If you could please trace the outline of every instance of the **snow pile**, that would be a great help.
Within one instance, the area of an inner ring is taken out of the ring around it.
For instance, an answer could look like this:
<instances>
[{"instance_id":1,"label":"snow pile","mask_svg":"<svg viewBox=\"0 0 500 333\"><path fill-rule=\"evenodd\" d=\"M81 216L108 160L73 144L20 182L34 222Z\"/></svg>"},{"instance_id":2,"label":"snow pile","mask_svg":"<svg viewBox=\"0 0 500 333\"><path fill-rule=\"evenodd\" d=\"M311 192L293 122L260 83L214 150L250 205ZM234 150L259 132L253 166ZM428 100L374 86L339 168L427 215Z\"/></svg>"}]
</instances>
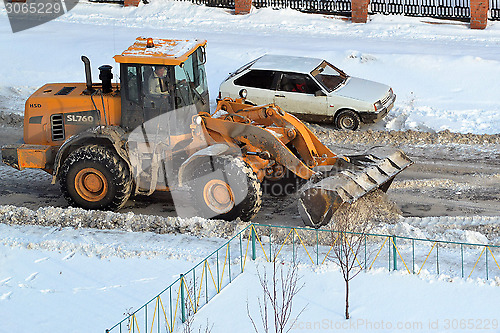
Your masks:
<instances>
[{"instance_id":1,"label":"snow pile","mask_svg":"<svg viewBox=\"0 0 500 333\"><path fill-rule=\"evenodd\" d=\"M6 125L12 127L22 127L23 125L23 120L24 120L23 116L18 115L18 114L1 111L0 112L0 126L2 126Z\"/></svg>"},{"instance_id":2,"label":"snow pile","mask_svg":"<svg viewBox=\"0 0 500 333\"><path fill-rule=\"evenodd\" d=\"M309 127L313 129L316 135L324 142L330 142L338 144L365 144L369 145L378 144L391 144L396 146L438 144L444 145L457 144L480 145L487 145L500 144L500 134L489 135L455 133L447 130L436 132L432 131L424 132L412 130L400 131L377 131L369 129L361 131L341 131L331 130L322 126L310 124Z\"/></svg>"},{"instance_id":3,"label":"snow pile","mask_svg":"<svg viewBox=\"0 0 500 333\"><path fill-rule=\"evenodd\" d=\"M393 224L379 224L375 229L374 233L393 235L423 239L427 239L475 244L485 244L500 245L500 217L481 216L467 217L460 217L443 216L439 217L426 217L422 218L416 217L401 217L397 223Z\"/></svg>"},{"instance_id":4,"label":"snow pile","mask_svg":"<svg viewBox=\"0 0 500 333\"><path fill-rule=\"evenodd\" d=\"M114 257L123 259L136 257L174 259L185 260L195 263L209 255L216 248L224 244L226 240L222 238L207 238L203 241L198 237L185 234L181 235L165 234L161 235L149 232L135 233L117 230L109 230L105 231L86 228L77 229L28 225L12 225L0 224L0 243L6 246L34 250L54 251L65 253L70 257L77 254L89 257L96 257L102 259ZM185 246L193 243L200 243L195 246Z\"/></svg>"},{"instance_id":5,"label":"snow pile","mask_svg":"<svg viewBox=\"0 0 500 333\"><path fill-rule=\"evenodd\" d=\"M237 220L232 222L228 222L219 220L209 220L197 217L189 218L185 219L176 217L163 217L151 215L145 215L135 214L131 212L123 214L105 211L98 211L86 210L78 208L58 208L54 207L40 208L35 211L22 207L9 206L0 206L0 223L12 225L38 225L42 226L82 228L109 229L113 229L138 232L152 232L160 234L185 234L198 236L230 238L249 224Z\"/></svg>"}]
</instances>

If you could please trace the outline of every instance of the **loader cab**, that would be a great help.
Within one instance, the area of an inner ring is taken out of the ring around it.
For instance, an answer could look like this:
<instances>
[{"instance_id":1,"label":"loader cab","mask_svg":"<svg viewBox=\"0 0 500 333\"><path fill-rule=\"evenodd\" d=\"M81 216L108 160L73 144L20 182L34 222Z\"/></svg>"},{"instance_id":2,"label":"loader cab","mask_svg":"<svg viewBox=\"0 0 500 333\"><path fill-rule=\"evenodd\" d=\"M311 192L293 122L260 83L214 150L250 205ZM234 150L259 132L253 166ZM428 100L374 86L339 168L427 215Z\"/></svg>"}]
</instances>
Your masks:
<instances>
[{"instance_id":1,"label":"loader cab","mask_svg":"<svg viewBox=\"0 0 500 333\"><path fill-rule=\"evenodd\" d=\"M150 120L175 112L177 119L183 118L187 121L191 121L191 115L201 112L209 112L209 99L206 73L204 65L206 60L205 49L206 41L192 40L169 40L138 37L134 44L120 55L114 57L120 65L121 95L121 126L128 131L132 131Z\"/></svg>"}]
</instances>

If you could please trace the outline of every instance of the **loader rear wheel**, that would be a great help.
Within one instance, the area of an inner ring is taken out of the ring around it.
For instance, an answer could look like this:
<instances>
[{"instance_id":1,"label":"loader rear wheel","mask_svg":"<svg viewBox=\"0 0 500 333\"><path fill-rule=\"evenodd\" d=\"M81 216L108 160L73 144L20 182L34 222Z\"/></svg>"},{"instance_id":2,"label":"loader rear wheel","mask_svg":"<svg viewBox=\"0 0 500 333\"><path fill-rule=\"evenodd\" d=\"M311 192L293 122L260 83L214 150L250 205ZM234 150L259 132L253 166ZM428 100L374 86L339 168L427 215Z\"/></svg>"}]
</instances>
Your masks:
<instances>
[{"instance_id":1,"label":"loader rear wheel","mask_svg":"<svg viewBox=\"0 0 500 333\"><path fill-rule=\"evenodd\" d=\"M238 217L244 221L248 221L254 217L260 209L262 200L262 192L259 180L251 167L241 159L228 156L211 158L197 168L190 183L191 189L191 196L193 200L194 207L200 217L218 219L222 219L230 221Z\"/></svg>"},{"instance_id":2,"label":"loader rear wheel","mask_svg":"<svg viewBox=\"0 0 500 333\"><path fill-rule=\"evenodd\" d=\"M118 156L107 148L95 145L91 145L78 148L70 154L63 164L59 179L62 193L70 205L73 205L88 209L116 210L122 207L131 195L132 183L130 173L127 164Z\"/></svg>"},{"instance_id":3,"label":"loader rear wheel","mask_svg":"<svg viewBox=\"0 0 500 333\"><path fill-rule=\"evenodd\" d=\"M360 118L358 114L355 112L351 110L343 110L338 113L335 119L335 124L337 128L345 130L356 130L359 126L360 122Z\"/></svg>"}]
</instances>

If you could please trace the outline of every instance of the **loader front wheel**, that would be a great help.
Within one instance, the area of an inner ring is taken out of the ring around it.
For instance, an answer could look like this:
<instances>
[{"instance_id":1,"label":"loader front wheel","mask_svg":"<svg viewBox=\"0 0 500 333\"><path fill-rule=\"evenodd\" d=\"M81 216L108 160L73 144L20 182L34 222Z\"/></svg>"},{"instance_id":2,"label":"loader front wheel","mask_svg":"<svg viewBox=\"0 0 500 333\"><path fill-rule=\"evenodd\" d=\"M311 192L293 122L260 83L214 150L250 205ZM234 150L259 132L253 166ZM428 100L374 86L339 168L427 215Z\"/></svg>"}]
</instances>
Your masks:
<instances>
[{"instance_id":1,"label":"loader front wheel","mask_svg":"<svg viewBox=\"0 0 500 333\"><path fill-rule=\"evenodd\" d=\"M359 126L360 122L360 118L358 114L355 112L351 110L344 110L339 112L335 118L335 124L337 128L344 130L356 130Z\"/></svg>"},{"instance_id":2,"label":"loader front wheel","mask_svg":"<svg viewBox=\"0 0 500 333\"><path fill-rule=\"evenodd\" d=\"M247 163L240 159L234 157L225 156L221 157L212 157L197 168L190 183L191 191L191 195L194 207L199 216L206 218L217 219L222 219L230 221L238 217L244 221L248 221L254 217L260 209L262 200L262 192L260 183L252 169Z\"/></svg>"},{"instance_id":3,"label":"loader front wheel","mask_svg":"<svg viewBox=\"0 0 500 333\"><path fill-rule=\"evenodd\" d=\"M63 164L59 178L62 193L70 205L78 206L87 209L117 210L123 206L130 196L132 188L132 183L130 173L127 164L118 156L108 149L101 146L93 145L80 147L70 154Z\"/></svg>"}]
</instances>

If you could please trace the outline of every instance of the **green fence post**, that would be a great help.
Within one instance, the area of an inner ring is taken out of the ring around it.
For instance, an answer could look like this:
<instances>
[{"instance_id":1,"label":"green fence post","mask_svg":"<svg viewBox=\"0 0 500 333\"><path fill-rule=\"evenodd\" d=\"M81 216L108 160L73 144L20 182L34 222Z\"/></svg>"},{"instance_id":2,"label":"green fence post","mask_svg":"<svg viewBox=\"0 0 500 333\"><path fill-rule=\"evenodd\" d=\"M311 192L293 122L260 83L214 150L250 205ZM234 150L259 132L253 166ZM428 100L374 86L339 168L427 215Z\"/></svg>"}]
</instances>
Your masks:
<instances>
[{"instance_id":1,"label":"green fence post","mask_svg":"<svg viewBox=\"0 0 500 333\"><path fill-rule=\"evenodd\" d=\"M205 293L206 305L208 302L208 273L209 275L207 260L205 260L205 289Z\"/></svg>"},{"instance_id":2,"label":"green fence post","mask_svg":"<svg viewBox=\"0 0 500 333\"><path fill-rule=\"evenodd\" d=\"M463 248L463 244L461 244L461 273L463 279L464 277L464 259Z\"/></svg>"},{"instance_id":3,"label":"green fence post","mask_svg":"<svg viewBox=\"0 0 500 333\"><path fill-rule=\"evenodd\" d=\"M256 258L256 238L255 229L253 225L251 226L252 244L252 260L255 260Z\"/></svg>"},{"instance_id":4,"label":"green fence post","mask_svg":"<svg viewBox=\"0 0 500 333\"><path fill-rule=\"evenodd\" d=\"M171 327L170 331L173 332L173 318L172 309L173 311L172 306L172 287L169 288L170 306L170 320L171 318L170 323Z\"/></svg>"},{"instance_id":5,"label":"green fence post","mask_svg":"<svg viewBox=\"0 0 500 333\"><path fill-rule=\"evenodd\" d=\"M365 233L364 242L364 266L365 266L364 268L366 271L367 267L367 236Z\"/></svg>"},{"instance_id":6,"label":"green fence post","mask_svg":"<svg viewBox=\"0 0 500 333\"><path fill-rule=\"evenodd\" d=\"M194 310L195 314L197 311L196 296L195 298L196 292L196 276L195 272L196 270L196 266L193 270L193 287L194 303Z\"/></svg>"},{"instance_id":7,"label":"green fence post","mask_svg":"<svg viewBox=\"0 0 500 333\"><path fill-rule=\"evenodd\" d=\"M228 243L228 269L229 279L229 283L233 282L232 281L231 272L231 257L230 253L231 255L230 248L230 243Z\"/></svg>"},{"instance_id":8,"label":"green fence post","mask_svg":"<svg viewBox=\"0 0 500 333\"><path fill-rule=\"evenodd\" d=\"M316 265L320 264L319 263L319 232L317 228L316 231L316 243L317 241L316 248Z\"/></svg>"},{"instance_id":9,"label":"green fence post","mask_svg":"<svg viewBox=\"0 0 500 333\"><path fill-rule=\"evenodd\" d=\"M270 262L274 262L274 260L272 258L272 243L271 241L272 229L270 225L269 230L269 260Z\"/></svg>"},{"instance_id":10,"label":"green fence post","mask_svg":"<svg viewBox=\"0 0 500 333\"><path fill-rule=\"evenodd\" d=\"M412 274L415 274L415 246L414 248L415 239L412 239Z\"/></svg>"},{"instance_id":11,"label":"green fence post","mask_svg":"<svg viewBox=\"0 0 500 333\"><path fill-rule=\"evenodd\" d=\"M388 243L388 268L390 272L391 270L391 245L389 241Z\"/></svg>"},{"instance_id":12,"label":"green fence post","mask_svg":"<svg viewBox=\"0 0 500 333\"><path fill-rule=\"evenodd\" d=\"M185 323L186 319L185 308L185 304L184 285L184 278L183 280L184 275L182 274L180 274L181 280L180 291L181 311L182 319L182 323Z\"/></svg>"},{"instance_id":13,"label":"green fence post","mask_svg":"<svg viewBox=\"0 0 500 333\"><path fill-rule=\"evenodd\" d=\"M392 236L393 246L393 270L397 270L397 259L396 240L396 236Z\"/></svg>"},{"instance_id":14,"label":"green fence post","mask_svg":"<svg viewBox=\"0 0 500 333\"><path fill-rule=\"evenodd\" d=\"M219 257L218 255L219 251L218 249L216 253L217 267L217 293L221 292L220 291L220 286L221 284L220 280L219 267Z\"/></svg>"},{"instance_id":15,"label":"green fence post","mask_svg":"<svg viewBox=\"0 0 500 333\"><path fill-rule=\"evenodd\" d=\"M243 263L245 259L244 258L242 252L242 242L241 231L239 237L240 253L240 261L241 273L243 273Z\"/></svg>"},{"instance_id":16,"label":"green fence post","mask_svg":"<svg viewBox=\"0 0 500 333\"><path fill-rule=\"evenodd\" d=\"M437 270L437 274L439 274L439 243L436 243L436 260Z\"/></svg>"},{"instance_id":17,"label":"green fence post","mask_svg":"<svg viewBox=\"0 0 500 333\"><path fill-rule=\"evenodd\" d=\"M487 245L485 248L486 260L486 279L488 280L489 277L488 272L488 251L486 251L488 249Z\"/></svg>"}]
</instances>

